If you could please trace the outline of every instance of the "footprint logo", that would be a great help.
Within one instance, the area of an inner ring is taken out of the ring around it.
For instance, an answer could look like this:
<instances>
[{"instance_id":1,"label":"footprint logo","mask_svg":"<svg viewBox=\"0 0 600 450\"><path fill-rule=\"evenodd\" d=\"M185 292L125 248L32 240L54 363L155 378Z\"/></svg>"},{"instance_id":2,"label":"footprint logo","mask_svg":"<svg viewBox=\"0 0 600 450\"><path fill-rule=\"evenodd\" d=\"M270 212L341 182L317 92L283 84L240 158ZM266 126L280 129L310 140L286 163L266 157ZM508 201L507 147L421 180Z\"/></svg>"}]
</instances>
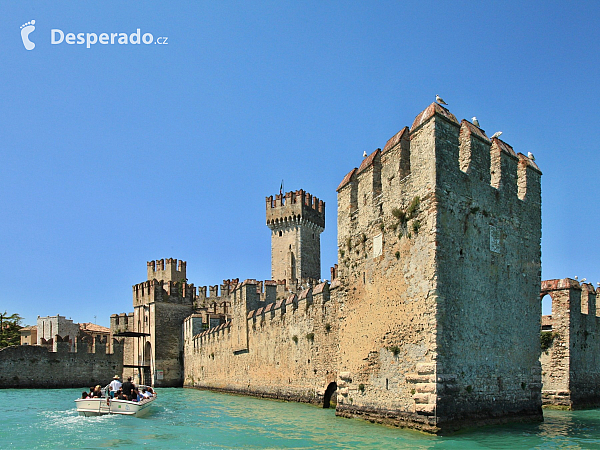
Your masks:
<instances>
[{"instance_id":1,"label":"footprint logo","mask_svg":"<svg viewBox=\"0 0 600 450\"><path fill-rule=\"evenodd\" d=\"M21 34L22 40L26 50L32 50L35 48L35 44L29 40L29 36L35 29L35 20L31 20L31 21L26 23L21 26Z\"/></svg>"}]
</instances>

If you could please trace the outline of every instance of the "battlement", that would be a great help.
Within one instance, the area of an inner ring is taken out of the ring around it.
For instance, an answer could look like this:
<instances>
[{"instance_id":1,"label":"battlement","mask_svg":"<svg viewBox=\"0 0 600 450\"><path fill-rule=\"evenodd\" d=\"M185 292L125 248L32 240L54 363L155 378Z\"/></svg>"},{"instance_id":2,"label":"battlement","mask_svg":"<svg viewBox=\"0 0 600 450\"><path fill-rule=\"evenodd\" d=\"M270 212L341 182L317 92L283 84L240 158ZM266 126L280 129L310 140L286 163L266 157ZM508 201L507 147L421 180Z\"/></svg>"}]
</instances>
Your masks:
<instances>
[{"instance_id":1,"label":"battlement","mask_svg":"<svg viewBox=\"0 0 600 450\"><path fill-rule=\"evenodd\" d=\"M302 190L288 192L283 195L279 194L274 197L272 196L266 197L266 219L267 225L272 230L283 228L302 223L311 224L321 229L322 232L325 227L325 202Z\"/></svg>"},{"instance_id":2,"label":"battlement","mask_svg":"<svg viewBox=\"0 0 600 450\"><path fill-rule=\"evenodd\" d=\"M359 167L351 170L342 180L337 189L338 194L348 188L349 202L351 210L356 210L363 199L358 191L363 191L373 197L378 197L385 188L384 177L388 182L393 178L403 180L417 170L420 178L425 181L424 177L431 177L431 182L438 183L444 179L449 183L459 183L464 180L459 176L459 171L469 177L472 183L488 184L509 196L517 197L521 200L540 203L540 181L541 171L534 161L521 153L517 154L509 144L497 138L490 139L482 129L465 120L459 122L449 110L434 102L418 115L410 128L405 127L388 140L382 152L379 148L363 159ZM416 144L418 151L410 151ZM362 189L358 185L364 185Z\"/></svg>"},{"instance_id":3,"label":"battlement","mask_svg":"<svg viewBox=\"0 0 600 450\"><path fill-rule=\"evenodd\" d=\"M222 297L228 297L233 291L239 283L239 277L234 279L225 279L220 286L218 285L208 286L199 286L198 289L197 300L199 304L203 304L218 300Z\"/></svg>"},{"instance_id":4,"label":"battlement","mask_svg":"<svg viewBox=\"0 0 600 450\"><path fill-rule=\"evenodd\" d=\"M568 278L558 279L544 280L541 285L540 298L548 294L552 299L552 305L553 315L556 313L564 320L567 315L573 316L579 314L594 316L600 319L600 311L597 310L597 304L596 299L600 292L600 287L596 288L590 283L582 283L578 280ZM553 316L549 317L553 321Z\"/></svg>"},{"instance_id":5,"label":"battlement","mask_svg":"<svg viewBox=\"0 0 600 450\"><path fill-rule=\"evenodd\" d=\"M122 313L120 314L112 314L110 317L110 326L111 334L128 331L133 331L134 321L134 313Z\"/></svg>"},{"instance_id":6,"label":"battlement","mask_svg":"<svg viewBox=\"0 0 600 450\"><path fill-rule=\"evenodd\" d=\"M180 260L178 264L178 259L168 258L154 261L155 260L147 262L147 279L151 280L155 279L159 281L182 281L187 279L186 274L186 261Z\"/></svg>"},{"instance_id":7,"label":"battlement","mask_svg":"<svg viewBox=\"0 0 600 450\"><path fill-rule=\"evenodd\" d=\"M540 299L548 294L552 303L552 315L542 316L542 335L545 339L546 346L542 350L541 358L543 387L542 391L543 403L576 409L600 405L600 396L597 387L600 382L600 361L597 357L600 347L599 333L600 329L600 313L596 299L600 293L600 288L596 288L591 284L568 278L541 281Z\"/></svg>"},{"instance_id":8,"label":"battlement","mask_svg":"<svg viewBox=\"0 0 600 450\"><path fill-rule=\"evenodd\" d=\"M196 289L193 284L188 284L184 281L169 281L153 279L132 286L134 307L144 303L163 302L192 304L196 298Z\"/></svg>"},{"instance_id":9,"label":"battlement","mask_svg":"<svg viewBox=\"0 0 600 450\"><path fill-rule=\"evenodd\" d=\"M329 289L329 282L324 282L312 288L306 289L297 294L292 294L285 298L274 301L262 302L254 304L254 308L250 309L242 316L236 316L233 320L245 320L248 331L261 333L261 327L266 325L270 321L277 321L279 325L288 326L281 320L284 315L299 314L295 319L296 322L306 322L306 317L314 320L327 318L329 314L323 305L330 300ZM232 330L232 322L230 321L208 329L193 336L195 349L212 340L219 339L228 335ZM241 289L245 286L259 286L257 280L246 280L237 288ZM314 304L319 307L311 308ZM234 326L239 325L234 322Z\"/></svg>"}]
</instances>

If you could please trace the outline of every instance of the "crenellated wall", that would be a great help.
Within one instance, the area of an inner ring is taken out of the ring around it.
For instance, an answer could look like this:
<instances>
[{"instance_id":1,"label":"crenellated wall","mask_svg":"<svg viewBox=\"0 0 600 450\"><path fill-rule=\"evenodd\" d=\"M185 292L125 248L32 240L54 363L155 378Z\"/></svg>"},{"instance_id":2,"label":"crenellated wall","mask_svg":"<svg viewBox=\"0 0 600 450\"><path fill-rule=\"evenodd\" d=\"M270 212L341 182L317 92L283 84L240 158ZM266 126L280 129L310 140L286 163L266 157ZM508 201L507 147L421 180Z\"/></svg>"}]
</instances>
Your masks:
<instances>
[{"instance_id":1,"label":"crenellated wall","mask_svg":"<svg viewBox=\"0 0 600 450\"><path fill-rule=\"evenodd\" d=\"M148 281L134 287L134 328L148 334L142 355L155 373L161 368L172 384L329 405L330 396L337 391L336 414L441 433L492 422L541 420L541 371L539 357L540 302L541 172L534 162L501 140L488 138L482 129L465 120L460 122L445 108L433 103L417 116L410 128L405 127L348 173L338 187L338 264L331 269L332 283L315 282L320 276L320 233L324 227L324 203L302 190L266 198L266 216L272 239L272 281L224 280L222 284L196 290L184 277L173 272L176 260L167 260L172 275L155 275L168 272L166 266L149 263ZM169 357L158 358L159 347Z\"/></svg>"},{"instance_id":2,"label":"crenellated wall","mask_svg":"<svg viewBox=\"0 0 600 450\"><path fill-rule=\"evenodd\" d=\"M349 375L348 392L338 395L338 414L351 417L360 416L437 432L480 422L541 419L539 347L539 324L541 309L539 302L541 217L540 172L534 162L498 139L489 140L484 131L464 119L461 123L446 109L434 103L417 116L410 129L404 128L388 141L382 152L379 148L345 176L338 188L338 275L344 293L340 299L340 371Z\"/></svg>"},{"instance_id":3,"label":"crenellated wall","mask_svg":"<svg viewBox=\"0 0 600 450\"><path fill-rule=\"evenodd\" d=\"M265 291L261 293L257 280L246 280L232 292L233 315L232 320L215 328L193 335L193 319L188 317L185 352L185 385L237 393L313 403L323 403L327 387L336 381L338 352L337 339L337 302L333 301L328 282L276 301L275 285L265 281Z\"/></svg>"},{"instance_id":4,"label":"crenellated wall","mask_svg":"<svg viewBox=\"0 0 600 450\"><path fill-rule=\"evenodd\" d=\"M75 351L70 351L70 345L67 339L63 340L60 336L56 335L53 339L52 349L45 346L18 346L8 347L0 350L0 388L64 388L79 387L88 391L90 386L98 384L104 386L109 383L115 374L121 375L123 368L123 343L115 340L112 344L113 353L107 353L107 342L97 337L94 343L76 340L75 345Z\"/></svg>"},{"instance_id":5,"label":"crenellated wall","mask_svg":"<svg viewBox=\"0 0 600 450\"><path fill-rule=\"evenodd\" d=\"M155 261L151 261L147 262L148 278L146 279L151 280L155 279L159 281L187 281L186 272L186 261L180 260L178 264L178 259L168 258Z\"/></svg>"},{"instance_id":6,"label":"crenellated wall","mask_svg":"<svg viewBox=\"0 0 600 450\"><path fill-rule=\"evenodd\" d=\"M600 405L600 393L598 389L600 385L600 319L596 299L600 289L595 289L590 283L582 283L573 279L566 278L542 281L541 296L549 295L552 300L552 315L542 317L542 334L549 333L545 336L548 347L541 355L543 389L543 404L576 409Z\"/></svg>"}]
</instances>

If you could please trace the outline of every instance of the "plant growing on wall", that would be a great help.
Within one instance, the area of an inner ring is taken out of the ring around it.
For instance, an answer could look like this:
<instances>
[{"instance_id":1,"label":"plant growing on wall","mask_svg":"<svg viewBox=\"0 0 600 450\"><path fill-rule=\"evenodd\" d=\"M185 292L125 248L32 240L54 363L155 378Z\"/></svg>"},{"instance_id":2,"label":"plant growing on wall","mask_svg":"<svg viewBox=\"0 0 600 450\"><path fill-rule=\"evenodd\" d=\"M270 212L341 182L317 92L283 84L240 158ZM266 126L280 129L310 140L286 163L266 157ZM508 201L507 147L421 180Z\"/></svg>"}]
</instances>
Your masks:
<instances>
[{"instance_id":1,"label":"plant growing on wall","mask_svg":"<svg viewBox=\"0 0 600 450\"><path fill-rule=\"evenodd\" d=\"M558 337L558 333L556 333L549 331L541 331L540 336L541 351L546 352L553 344L554 338Z\"/></svg>"},{"instance_id":2,"label":"plant growing on wall","mask_svg":"<svg viewBox=\"0 0 600 450\"><path fill-rule=\"evenodd\" d=\"M412 224L412 230L415 235L417 235L421 227L421 224L419 220L415 220Z\"/></svg>"},{"instance_id":3,"label":"plant growing on wall","mask_svg":"<svg viewBox=\"0 0 600 450\"><path fill-rule=\"evenodd\" d=\"M401 239L405 235L410 239L413 235L407 230L409 221L417 216L420 204L420 198L416 195L406 209L406 210L399 208L393 208L391 212L393 217L395 217L398 221L397 223L393 223L390 227L394 232L400 227L400 231L397 238ZM417 235L420 229L421 225L420 221L416 220L412 224L411 228L413 233Z\"/></svg>"},{"instance_id":4,"label":"plant growing on wall","mask_svg":"<svg viewBox=\"0 0 600 450\"><path fill-rule=\"evenodd\" d=\"M420 198L416 195L411 202L411 203L407 209L406 215L408 220L412 219L416 214L418 211L420 203Z\"/></svg>"},{"instance_id":5,"label":"plant growing on wall","mask_svg":"<svg viewBox=\"0 0 600 450\"><path fill-rule=\"evenodd\" d=\"M389 346L391 347L387 347L387 350L391 352L394 356L397 356L400 352L400 348L397 346Z\"/></svg>"}]
</instances>

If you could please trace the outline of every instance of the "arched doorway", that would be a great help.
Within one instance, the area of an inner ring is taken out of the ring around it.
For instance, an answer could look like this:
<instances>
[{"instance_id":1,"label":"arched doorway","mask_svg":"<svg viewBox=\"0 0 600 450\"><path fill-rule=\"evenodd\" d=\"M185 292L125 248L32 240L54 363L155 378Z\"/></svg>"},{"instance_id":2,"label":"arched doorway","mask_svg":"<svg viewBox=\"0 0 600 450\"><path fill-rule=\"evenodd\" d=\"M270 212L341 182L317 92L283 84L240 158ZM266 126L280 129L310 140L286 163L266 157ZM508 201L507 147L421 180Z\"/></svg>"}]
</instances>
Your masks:
<instances>
[{"instance_id":1,"label":"arched doorway","mask_svg":"<svg viewBox=\"0 0 600 450\"><path fill-rule=\"evenodd\" d=\"M323 408L329 408L331 405L331 400L332 396L337 390L337 386L336 382L331 382L327 387L327 388L324 395L323 402Z\"/></svg>"}]
</instances>

